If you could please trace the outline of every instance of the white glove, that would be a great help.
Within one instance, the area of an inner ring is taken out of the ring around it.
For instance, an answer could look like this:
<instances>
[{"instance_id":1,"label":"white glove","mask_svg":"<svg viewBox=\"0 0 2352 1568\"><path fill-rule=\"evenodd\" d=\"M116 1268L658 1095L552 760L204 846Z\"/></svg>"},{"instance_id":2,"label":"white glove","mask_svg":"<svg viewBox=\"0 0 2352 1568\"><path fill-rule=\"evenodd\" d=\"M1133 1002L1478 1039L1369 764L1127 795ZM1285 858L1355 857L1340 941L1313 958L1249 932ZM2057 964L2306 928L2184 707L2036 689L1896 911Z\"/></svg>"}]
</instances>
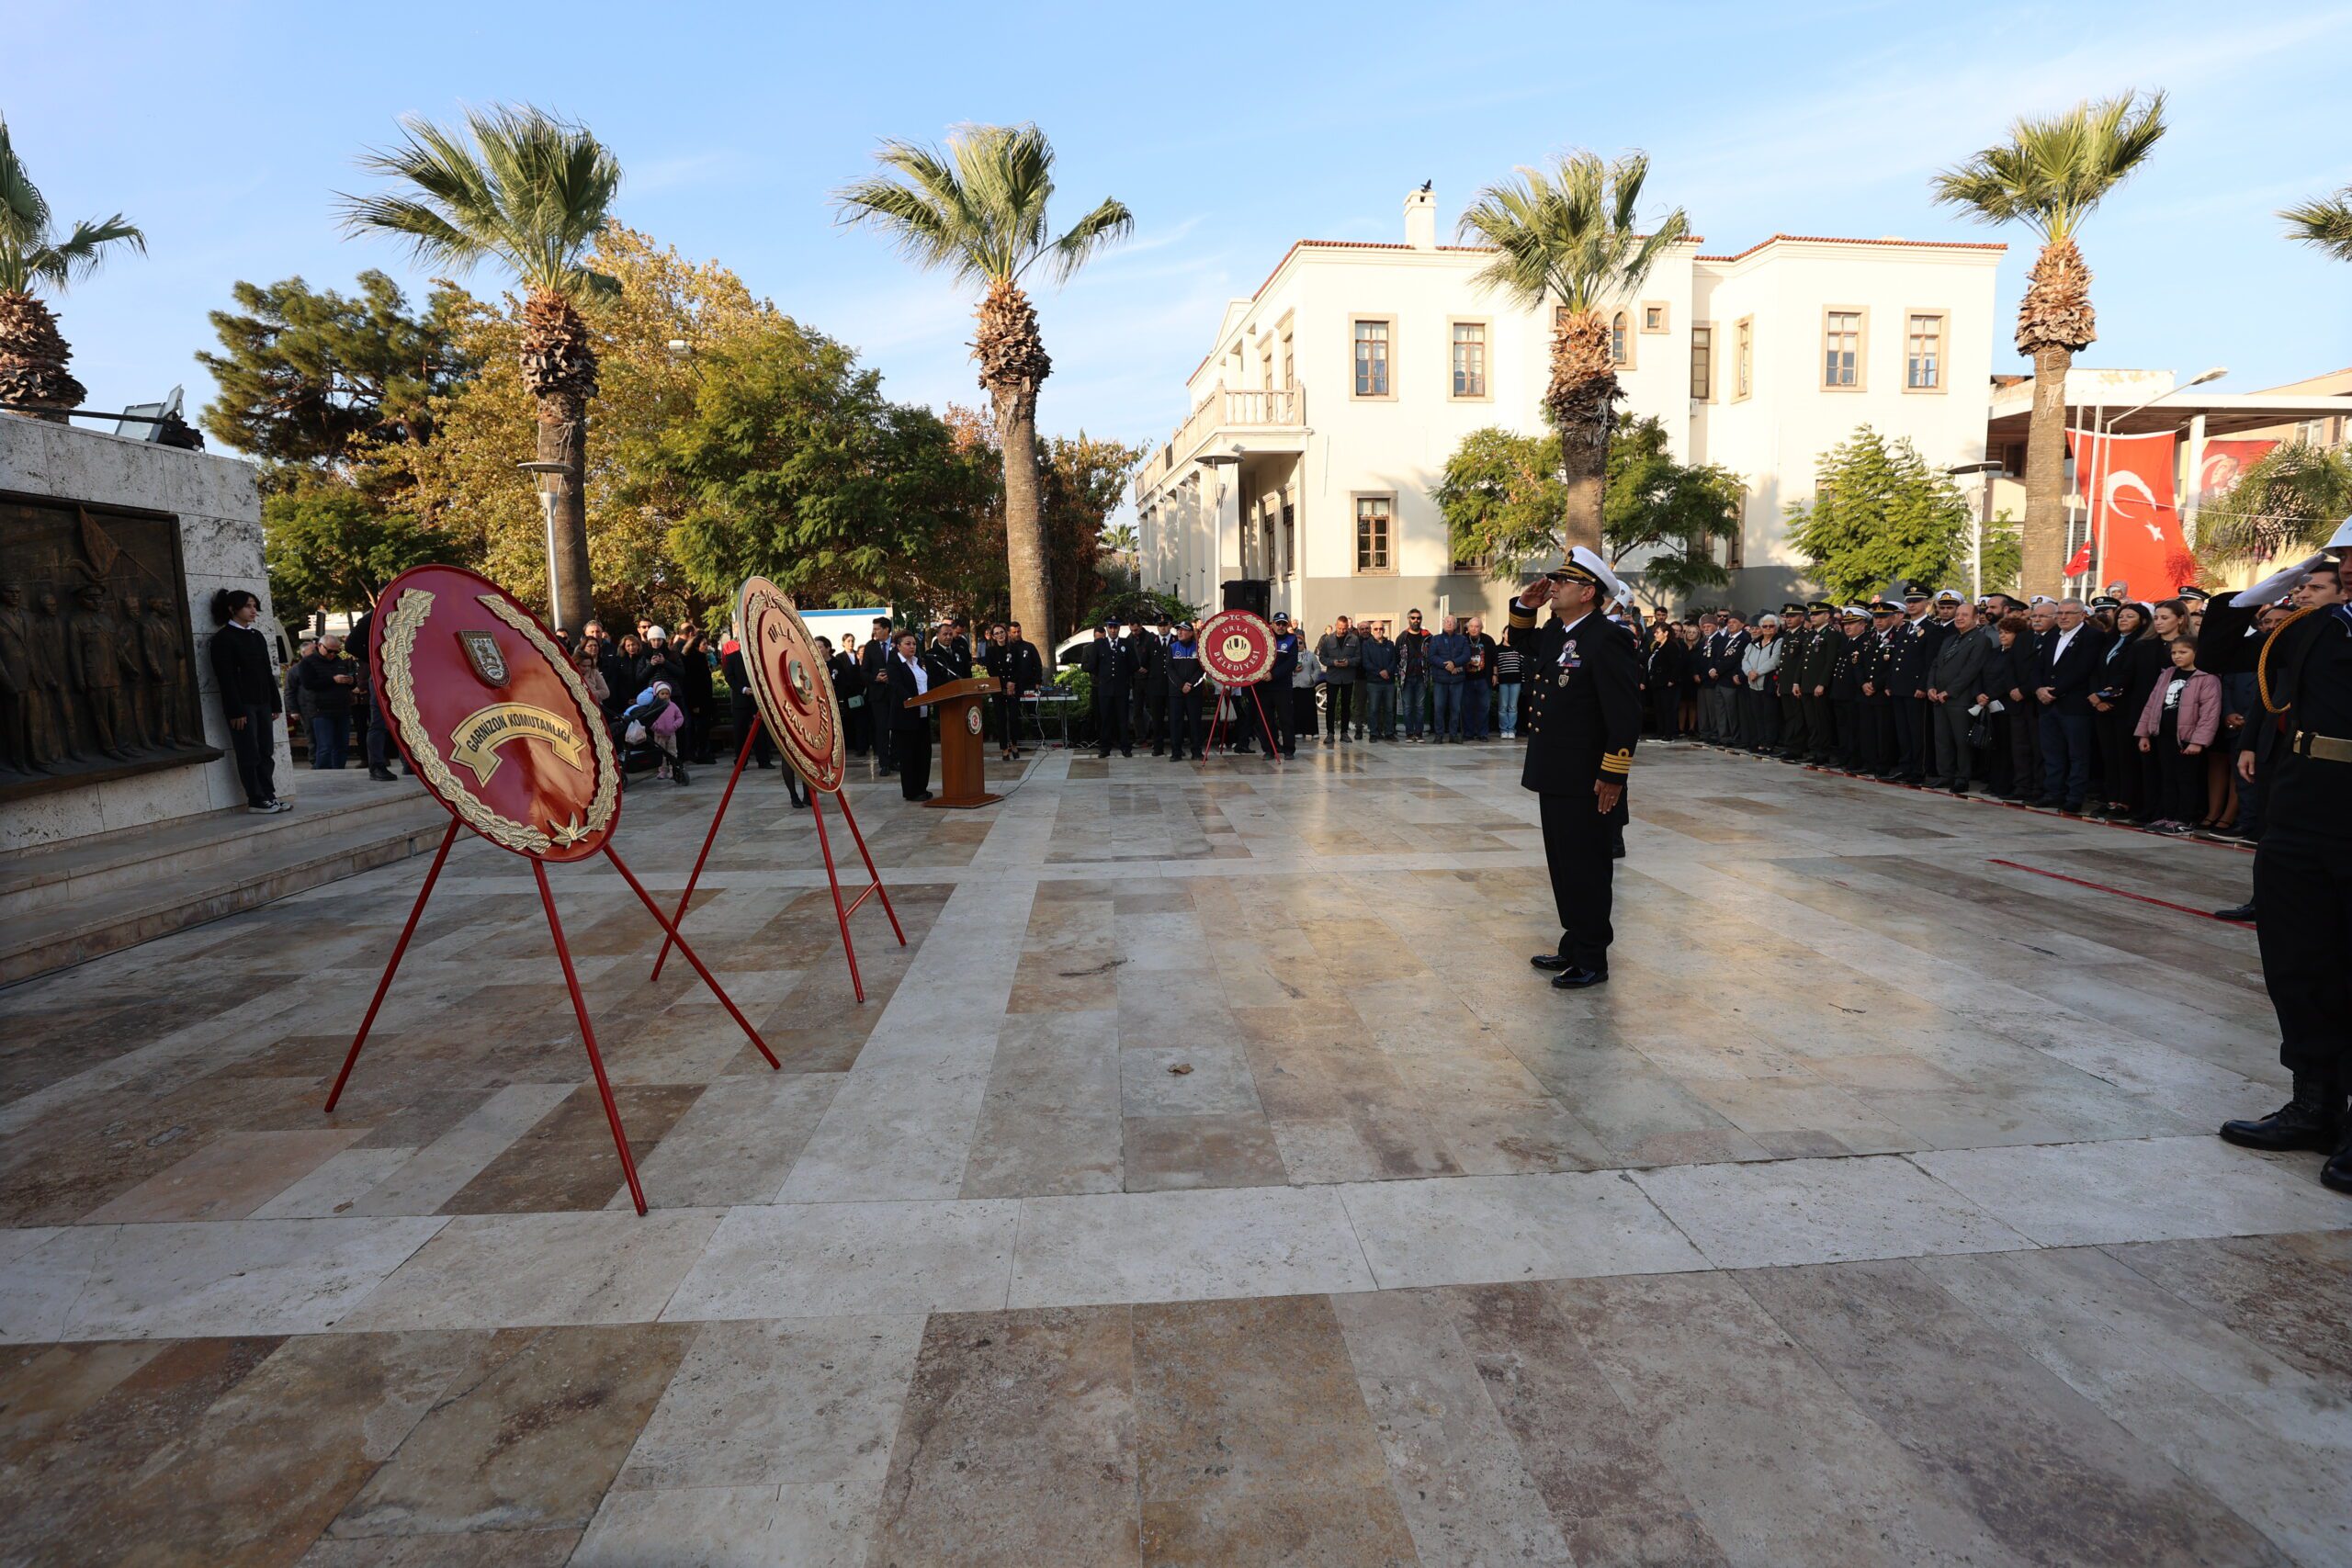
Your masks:
<instances>
[{"instance_id":1,"label":"white glove","mask_svg":"<svg viewBox=\"0 0 2352 1568\"><path fill-rule=\"evenodd\" d=\"M2301 561L2276 572L2233 596L2233 604L2267 604L2300 588L2310 579L2314 569L2324 562L2326 558L2324 552L2314 554Z\"/></svg>"}]
</instances>

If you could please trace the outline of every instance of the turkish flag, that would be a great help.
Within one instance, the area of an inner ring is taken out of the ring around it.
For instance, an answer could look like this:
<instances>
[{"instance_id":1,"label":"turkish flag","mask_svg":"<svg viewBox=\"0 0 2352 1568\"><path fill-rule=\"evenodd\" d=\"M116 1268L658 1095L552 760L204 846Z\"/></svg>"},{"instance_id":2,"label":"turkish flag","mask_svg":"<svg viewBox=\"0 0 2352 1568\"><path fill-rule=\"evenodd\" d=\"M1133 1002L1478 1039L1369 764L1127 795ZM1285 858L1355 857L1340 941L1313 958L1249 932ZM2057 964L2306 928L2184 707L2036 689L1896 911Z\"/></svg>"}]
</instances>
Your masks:
<instances>
[{"instance_id":1,"label":"turkish flag","mask_svg":"<svg viewBox=\"0 0 2352 1568\"><path fill-rule=\"evenodd\" d=\"M2168 596L2176 583L2172 561L2187 553L2175 502L2175 453L2177 433L2168 431L2141 435L2099 435L2078 432L2075 438L2077 484L2090 499L2091 536L2098 551L2099 578L2104 583L2120 581L2143 599Z\"/></svg>"},{"instance_id":2,"label":"turkish flag","mask_svg":"<svg viewBox=\"0 0 2352 1568\"><path fill-rule=\"evenodd\" d=\"M2086 540L2063 568L2062 575L2070 578L2080 575L2088 570L2091 559L2091 546Z\"/></svg>"}]
</instances>

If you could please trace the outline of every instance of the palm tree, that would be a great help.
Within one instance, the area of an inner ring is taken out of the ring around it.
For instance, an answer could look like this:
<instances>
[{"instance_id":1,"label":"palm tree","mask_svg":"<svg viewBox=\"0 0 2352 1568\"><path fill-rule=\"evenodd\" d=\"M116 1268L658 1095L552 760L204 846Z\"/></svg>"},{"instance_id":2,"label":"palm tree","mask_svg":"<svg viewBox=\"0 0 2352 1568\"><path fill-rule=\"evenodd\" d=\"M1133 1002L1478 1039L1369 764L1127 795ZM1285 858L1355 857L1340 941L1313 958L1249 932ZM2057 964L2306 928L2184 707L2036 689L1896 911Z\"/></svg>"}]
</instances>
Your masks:
<instances>
[{"instance_id":1,"label":"palm tree","mask_svg":"<svg viewBox=\"0 0 2352 1568\"><path fill-rule=\"evenodd\" d=\"M887 140L876 156L883 170L834 193L842 222L878 228L914 263L984 287L973 348L1001 450L1012 612L1042 648L1053 645L1036 435L1037 392L1051 368L1022 278L1041 261L1055 282L1065 281L1100 250L1127 236L1134 223L1127 207L1108 197L1057 238L1048 239L1047 203L1053 192L1051 143L1035 125L964 125L952 131L944 149Z\"/></svg>"},{"instance_id":2,"label":"palm tree","mask_svg":"<svg viewBox=\"0 0 2352 1568\"><path fill-rule=\"evenodd\" d=\"M616 158L585 128L534 107L496 106L467 111L461 130L413 117L402 118L400 143L362 155L361 167L397 182L396 192L341 198L347 231L386 233L405 242L423 263L461 272L490 257L510 269L524 289L518 358L537 406L537 459L566 465L559 495L553 577L569 630L594 615L584 494L588 407L598 390L598 360L590 330L577 308L591 297L617 293L618 283L586 265L588 254L608 218L623 174Z\"/></svg>"},{"instance_id":3,"label":"palm tree","mask_svg":"<svg viewBox=\"0 0 2352 1568\"><path fill-rule=\"evenodd\" d=\"M2330 197L2316 198L2278 213L2290 223L2290 237L2317 246L2339 260L2352 261L2352 186L2347 186Z\"/></svg>"},{"instance_id":4,"label":"palm tree","mask_svg":"<svg viewBox=\"0 0 2352 1568\"><path fill-rule=\"evenodd\" d=\"M2074 355L2097 339L2088 288L2092 277L2076 243L2076 232L2098 203L2142 164L2165 132L2165 94L2126 93L2108 100L2082 102L2056 117L2017 119L2007 142L1984 149L1961 164L1935 175L1930 186L1936 201L1962 208L1985 223L2023 221L2044 241L2020 303L2014 345L2034 363L2034 396L2030 418L2021 584L2030 591L2054 592L2062 578L2065 549L2064 381Z\"/></svg>"},{"instance_id":5,"label":"palm tree","mask_svg":"<svg viewBox=\"0 0 2352 1568\"><path fill-rule=\"evenodd\" d=\"M1679 208L1644 233L1634 227L1649 160L1637 151L1610 163L1587 151L1560 155L1549 170L1521 166L1512 180L1483 189L1459 221L1459 234L1493 247L1498 254L1476 276L1481 287L1502 293L1526 310L1554 309L1549 378L1543 405L1559 434L1565 496L1564 545L1600 548L1607 452L1621 389L1613 368L1611 331L1603 308L1634 294L1667 248L1688 238L1689 220Z\"/></svg>"},{"instance_id":6,"label":"palm tree","mask_svg":"<svg viewBox=\"0 0 2352 1568\"><path fill-rule=\"evenodd\" d=\"M2347 513L2352 513L2352 451L2330 450L2296 440L2278 446L2245 468L2232 488L2204 503L2198 523L2198 553L2219 565L2251 565L2320 548Z\"/></svg>"},{"instance_id":7,"label":"palm tree","mask_svg":"<svg viewBox=\"0 0 2352 1568\"><path fill-rule=\"evenodd\" d=\"M38 287L58 291L96 271L110 248L121 243L144 254L144 235L119 213L100 221L78 220L62 240L55 236L51 208L16 152L6 120L0 118L0 403L57 411L34 416L63 423L66 411L78 407L87 392L69 372L71 348L58 333L52 312L33 293Z\"/></svg>"}]
</instances>

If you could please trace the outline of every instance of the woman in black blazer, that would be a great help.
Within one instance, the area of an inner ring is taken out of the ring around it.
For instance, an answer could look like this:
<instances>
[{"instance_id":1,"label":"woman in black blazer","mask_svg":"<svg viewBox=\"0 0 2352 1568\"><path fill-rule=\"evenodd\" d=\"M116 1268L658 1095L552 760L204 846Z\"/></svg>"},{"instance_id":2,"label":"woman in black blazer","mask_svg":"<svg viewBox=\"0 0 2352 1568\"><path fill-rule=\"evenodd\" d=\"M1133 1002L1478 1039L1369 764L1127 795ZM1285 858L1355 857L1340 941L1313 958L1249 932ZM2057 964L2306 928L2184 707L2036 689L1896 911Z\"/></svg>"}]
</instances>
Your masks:
<instances>
[{"instance_id":1,"label":"woman in black blazer","mask_svg":"<svg viewBox=\"0 0 2352 1568\"><path fill-rule=\"evenodd\" d=\"M903 798L913 803L933 798L929 784L931 763L930 710L926 707L907 707L906 703L928 691L936 682L932 667L923 662L915 632L899 632L888 664L886 707L894 744Z\"/></svg>"}]
</instances>

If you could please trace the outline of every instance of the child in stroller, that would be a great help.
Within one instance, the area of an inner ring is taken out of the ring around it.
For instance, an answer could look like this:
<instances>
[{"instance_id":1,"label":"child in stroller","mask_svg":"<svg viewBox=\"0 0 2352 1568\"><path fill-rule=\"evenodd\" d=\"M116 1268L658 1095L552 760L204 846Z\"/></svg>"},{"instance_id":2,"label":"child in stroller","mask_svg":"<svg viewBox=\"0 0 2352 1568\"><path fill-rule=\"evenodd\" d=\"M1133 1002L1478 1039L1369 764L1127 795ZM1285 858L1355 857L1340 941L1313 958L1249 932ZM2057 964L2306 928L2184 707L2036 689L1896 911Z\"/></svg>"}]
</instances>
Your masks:
<instances>
[{"instance_id":1,"label":"child in stroller","mask_svg":"<svg viewBox=\"0 0 2352 1568\"><path fill-rule=\"evenodd\" d=\"M690 782L680 754L680 737L687 718L684 706L674 700L670 684L658 681L639 694L636 701L623 711L616 721L620 750L622 780L625 788L630 774L652 769L654 777L684 785Z\"/></svg>"}]
</instances>

